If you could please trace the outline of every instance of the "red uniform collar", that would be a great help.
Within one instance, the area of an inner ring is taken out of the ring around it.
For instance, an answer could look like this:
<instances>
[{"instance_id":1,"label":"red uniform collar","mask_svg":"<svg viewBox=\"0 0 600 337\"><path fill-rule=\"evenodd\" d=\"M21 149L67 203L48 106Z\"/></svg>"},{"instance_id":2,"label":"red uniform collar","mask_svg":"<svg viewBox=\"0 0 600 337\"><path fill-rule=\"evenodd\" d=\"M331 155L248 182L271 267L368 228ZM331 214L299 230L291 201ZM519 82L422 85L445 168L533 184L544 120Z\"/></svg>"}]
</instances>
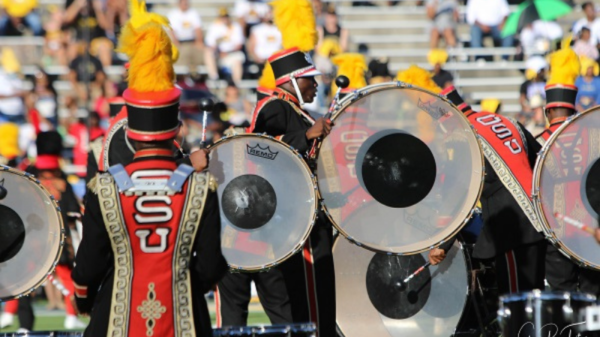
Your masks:
<instances>
[{"instance_id":1,"label":"red uniform collar","mask_svg":"<svg viewBox=\"0 0 600 337\"><path fill-rule=\"evenodd\" d=\"M284 89L278 87L273 90L273 92L272 96L284 100L291 102L292 102L299 107L300 107L300 105L299 101L294 94L293 94L289 92Z\"/></svg>"}]
</instances>

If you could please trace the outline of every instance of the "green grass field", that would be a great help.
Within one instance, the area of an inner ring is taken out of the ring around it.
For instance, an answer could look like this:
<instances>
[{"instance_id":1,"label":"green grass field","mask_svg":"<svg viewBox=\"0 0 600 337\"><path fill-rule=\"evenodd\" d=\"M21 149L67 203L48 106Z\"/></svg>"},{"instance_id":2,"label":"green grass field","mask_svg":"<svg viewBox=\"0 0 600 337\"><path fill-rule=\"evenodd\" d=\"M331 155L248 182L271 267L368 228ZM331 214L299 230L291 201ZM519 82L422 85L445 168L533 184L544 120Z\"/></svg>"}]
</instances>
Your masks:
<instances>
[{"instance_id":1,"label":"green grass field","mask_svg":"<svg viewBox=\"0 0 600 337\"><path fill-rule=\"evenodd\" d=\"M45 309L46 301L39 301L34 304L34 310L36 317L34 327L34 331L66 331L63 325L65 317L64 311L49 311ZM248 325L266 325L270 324L269 320L259 303L251 303L249 310ZM0 329L0 333L7 332L15 332L19 327L16 316L13 325L3 329ZM213 325L215 324L215 318L214 303L209 300L209 308ZM86 317L81 317L80 319L85 322L90 320ZM78 330L69 330L73 332Z\"/></svg>"}]
</instances>

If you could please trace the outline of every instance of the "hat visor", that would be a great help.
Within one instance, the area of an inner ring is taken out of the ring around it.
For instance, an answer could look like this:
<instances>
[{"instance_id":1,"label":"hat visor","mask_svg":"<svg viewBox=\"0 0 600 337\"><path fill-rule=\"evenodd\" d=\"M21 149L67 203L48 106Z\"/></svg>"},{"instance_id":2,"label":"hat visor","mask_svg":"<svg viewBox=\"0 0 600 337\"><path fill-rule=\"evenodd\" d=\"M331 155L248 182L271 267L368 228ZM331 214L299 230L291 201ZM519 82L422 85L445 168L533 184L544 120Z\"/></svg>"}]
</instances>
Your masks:
<instances>
[{"instance_id":1,"label":"hat visor","mask_svg":"<svg viewBox=\"0 0 600 337\"><path fill-rule=\"evenodd\" d=\"M309 68L306 72L299 74L296 76L297 78L302 77L313 77L322 75L320 71L313 67L314 68Z\"/></svg>"}]
</instances>

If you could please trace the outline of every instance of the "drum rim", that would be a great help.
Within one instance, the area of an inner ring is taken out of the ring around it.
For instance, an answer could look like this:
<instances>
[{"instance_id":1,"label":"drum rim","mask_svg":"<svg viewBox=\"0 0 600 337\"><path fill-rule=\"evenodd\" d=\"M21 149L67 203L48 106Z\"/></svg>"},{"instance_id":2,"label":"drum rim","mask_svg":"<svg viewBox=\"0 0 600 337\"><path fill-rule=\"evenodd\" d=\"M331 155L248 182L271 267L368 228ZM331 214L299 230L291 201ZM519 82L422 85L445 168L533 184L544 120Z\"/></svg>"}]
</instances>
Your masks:
<instances>
[{"instance_id":1,"label":"drum rim","mask_svg":"<svg viewBox=\"0 0 600 337\"><path fill-rule=\"evenodd\" d=\"M300 242L294 246L292 250L282 257L271 263L265 265L244 267L228 263L228 265L231 271L248 272L259 272L266 271L282 263L301 250L305 243L308 239L316 221L320 197L318 190L317 178L308 165L301 154L294 148L284 142L264 133L236 133L222 138L207 148L210 151L215 148L236 138L253 138L257 137L265 139L269 139L278 143L284 147L288 151L290 151L293 156L298 158L304 168L308 178L313 187L310 190L313 197L313 208L314 210L304 234Z\"/></svg>"},{"instance_id":2,"label":"drum rim","mask_svg":"<svg viewBox=\"0 0 600 337\"><path fill-rule=\"evenodd\" d=\"M47 279L48 275L53 273L63 250L65 239L65 229L59 205L55 199L36 177L31 174L27 173L5 165L0 165L0 172L8 172L24 178L35 184L32 184L40 189L42 193L47 196L56 212L55 215L57 217L60 230L59 241L59 245L53 260L54 261L48 271L43 274L42 278L34 283L31 288L17 295L6 297L0 297L0 302L15 299L26 296L41 286Z\"/></svg>"},{"instance_id":3,"label":"drum rim","mask_svg":"<svg viewBox=\"0 0 600 337\"><path fill-rule=\"evenodd\" d=\"M556 235L545 216L542 205L542 198L540 192L541 175L544 167L543 165L548 155L549 149L563 131L576 120L583 116L600 109L600 106L596 106L577 113L567 118L544 144L538 155L533 171L532 194L532 200L534 205L534 209L541 225L545 238L565 256L578 265L584 267L596 270L600 270L600 264L596 264L584 258L567 247Z\"/></svg>"},{"instance_id":4,"label":"drum rim","mask_svg":"<svg viewBox=\"0 0 600 337\"><path fill-rule=\"evenodd\" d=\"M466 308L469 303L469 295L471 290L470 273L473 270L472 265L472 259L464 248L464 244L460 240L456 240L453 245L458 245L459 252L463 257L466 267L467 267L465 271L467 282L465 296L465 301L458 321L454 331L458 328L458 326L465 317L466 312ZM338 235L334 240L332 248L332 257L336 246L337 246L339 240L345 239L348 241L352 242L342 235ZM336 316L336 326L339 331L342 335L342 337L346 336L343 329L339 326L338 319ZM380 252L370 251L376 254L385 254ZM384 253L390 255L399 255L397 254L392 254ZM335 270L335 264L334 267Z\"/></svg>"},{"instance_id":5,"label":"drum rim","mask_svg":"<svg viewBox=\"0 0 600 337\"><path fill-rule=\"evenodd\" d=\"M597 297L591 294L579 292L557 291L543 291L536 289L532 291L527 291L519 292L512 294L503 295L499 297L500 304L512 303L532 299L552 300L567 299L591 302L596 302Z\"/></svg>"},{"instance_id":6,"label":"drum rim","mask_svg":"<svg viewBox=\"0 0 600 337\"><path fill-rule=\"evenodd\" d=\"M481 166L481 176L479 189L477 192L477 197L474 201L465 219L447 236L433 245L418 250L403 252L392 252L381 247L360 242L346 232L332 217L326 205L325 201L321 203L321 208L338 232L352 243L362 248L375 252L396 255L413 255L422 253L440 246L451 238L455 237L473 216L474 212L483 190L485 175L485 160L479 137L473 125L455 105L443 95L434 93L428 90L399 81L388 82L369 85L350 93L346 96L336 105L331 119L334 124L336 119L343 113L345 109L355 102L374 93L391 89L408 89L423 92L436 97L440 99L451 106L456 115L459 115L466 123L477 141L477 147L479 150ZM323 141L320 140L315 160L318 160ZM317 183L319 194L319 198L323 199L321 195L319 182L317 179Z\"/></svg>"}]
</instances>

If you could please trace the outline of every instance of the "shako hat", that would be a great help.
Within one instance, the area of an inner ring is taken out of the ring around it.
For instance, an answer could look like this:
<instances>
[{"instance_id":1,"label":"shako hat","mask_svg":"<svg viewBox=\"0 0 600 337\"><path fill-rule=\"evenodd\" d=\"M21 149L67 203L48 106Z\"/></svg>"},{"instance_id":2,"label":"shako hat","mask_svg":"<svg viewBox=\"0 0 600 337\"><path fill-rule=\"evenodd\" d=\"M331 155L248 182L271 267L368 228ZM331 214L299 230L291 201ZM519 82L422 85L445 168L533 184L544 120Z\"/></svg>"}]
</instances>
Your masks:
<instances>
[{"instance_id":1,"label":"shako hat","mask_svg":"<svg viewBox=\"0 0 600 337\"><path fill-rule=\"evenodd\" d=\"M550 77L545 87L546 93L546 109L563 107L575 110L575 105L578 89L574 84L576 79L579 75L580 71L580 63L577 55L570 47L566 47L557 51L550 55Z\"/></svg>"},{"instance_id":2,"label":"shako hat","mask_svg":"<svg viewBox=\"0 0 600 337\"><path fill-rule=\"evenodd\" d=\"M179 115L179 106L180 90L174 87L175 74L173 64L177 60L178 52L171 40L169 22L166 17L146 11L145 1L131 0L131 18L123 28L119 41L119 51L124 53L129 57L128 80L128 87L122 95L127 108L128 122L127 136L133 140L146 142L167 140L173 138L178 134L180 126Z\"/></svg>"}]
</instances>

